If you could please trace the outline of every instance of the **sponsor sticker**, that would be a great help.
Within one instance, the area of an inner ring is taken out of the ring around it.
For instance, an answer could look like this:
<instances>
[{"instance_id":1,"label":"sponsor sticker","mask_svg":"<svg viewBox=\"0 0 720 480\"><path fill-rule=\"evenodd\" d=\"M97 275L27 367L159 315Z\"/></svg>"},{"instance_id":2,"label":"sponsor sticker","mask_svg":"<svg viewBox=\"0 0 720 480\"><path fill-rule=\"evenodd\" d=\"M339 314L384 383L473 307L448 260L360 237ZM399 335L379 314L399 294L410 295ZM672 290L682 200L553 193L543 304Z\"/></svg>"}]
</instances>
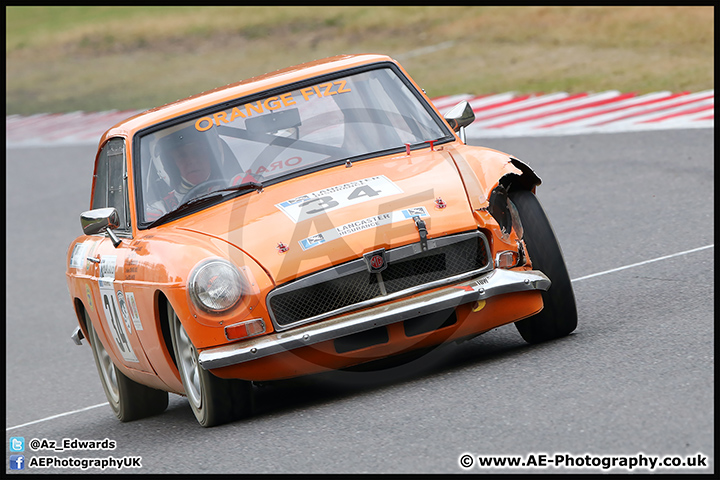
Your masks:
<instances>
[{"instance_id":1,"label":"sponsor sticker","mask_svg":"<svg viewBox=\"0 0 720 480\"><path fill-rule=\"evenodd\" d=\"M119 307L128 332L132 334L132 329L130 321L130 317L123 292L121 290L117 290L116 295L117 293L117 299Z\"/></svg>"},{"instance_id":2,"label":"sponsor sticker","mask_svg":"<svg viewBox=\"0 0 720 480\"><path fill-rule=\"evenodd\" d=\"M85 289L87 304L89 309L93 311L94 311L93 299L92 292L89 285L85 285Z\"/></svg>"},{"instance_id":3,"label":"sponsor sticker","mask_svg":"<svg viewBox=\"0 0 720 480\"><path fill-rule=\"evenodd\" d=\"M229 110L217 112L211 115L199 118L195 123L195 128L201 132L208 130L214 125L219 126L223 124L231 123L238 118L244 119L259 114L267 114L300 103L312 101L330 96L352 92L351 87L347 85L347 80L341 79L336 81L310 86L299 90L299 95L292 92L266 98L255 102L237 106Z\"/></svg>"},{"instance_id":4,"label":"sponsor sticker","mask_svg":"<svg viewBox=\"0 0 720 480\"><path fill-rule=\"evenodd\" d=\"M302 249L307 250L339 238L380 226L411 219L416 216L423 217L428 217L429 215L425 207L420 206L378 215L347 223L343 225L311 236L299 241Z\"/></svg>"},{"instance_id":5,"label":"sponsor sticker","mask_svg":"<svg viewBox=\"0 0 720 480\"><path fill-rule=\"evenodd\" d=\"M73 251L70 262L70 268L80 269L84 267L87 249L87 245L84 243L79 243L74 246Z\"/></svg>"},{"instance_id":6,"label":"sponsor sticker","mask_svg":"<svg viewBox=\"0 0 720 480\"><path fill-rule=\"evenodd\" d=\"M112 285L115 279L115 272L117 257L115 256L101 256L100 266L99 283L100 288L112 288Z\"/></svg>"},{"instance_id":7,"label":"sponsor sticker","mask_svg":"<svg viewBox=\"0 0 720 480\"><path fill-rule=\"evenodd\" d=\"M124 295L127 301L127 306L134 326L136 330L143 330L142 323L141 323L134 295L132 292L128 292Z\"/></svg>"}]
</instances>

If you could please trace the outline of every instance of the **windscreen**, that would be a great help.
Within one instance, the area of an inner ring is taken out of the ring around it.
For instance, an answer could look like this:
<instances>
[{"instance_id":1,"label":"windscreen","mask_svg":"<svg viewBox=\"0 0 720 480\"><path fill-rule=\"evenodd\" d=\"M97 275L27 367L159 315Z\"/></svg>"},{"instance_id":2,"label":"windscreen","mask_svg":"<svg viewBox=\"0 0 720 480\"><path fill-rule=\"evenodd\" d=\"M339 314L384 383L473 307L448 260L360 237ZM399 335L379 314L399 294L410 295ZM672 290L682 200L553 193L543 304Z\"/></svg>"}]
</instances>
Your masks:
<instances>
[{"instance_id":1,"label":"windscreen","mask_svg":"<svg viewBox=\"0 0 720 480\"><path fill-rule=\"evenodd\" d=\"M451 137L451 133L391 68L380 68L315 83L285 92L276 90L270 95L191 118L179 124L142 136L140 143L143 210L140 223L151 222L190 200L211 191L252 182L267 184L349 160L364 158L390 150Z\"/></svg>"}]
</instances>

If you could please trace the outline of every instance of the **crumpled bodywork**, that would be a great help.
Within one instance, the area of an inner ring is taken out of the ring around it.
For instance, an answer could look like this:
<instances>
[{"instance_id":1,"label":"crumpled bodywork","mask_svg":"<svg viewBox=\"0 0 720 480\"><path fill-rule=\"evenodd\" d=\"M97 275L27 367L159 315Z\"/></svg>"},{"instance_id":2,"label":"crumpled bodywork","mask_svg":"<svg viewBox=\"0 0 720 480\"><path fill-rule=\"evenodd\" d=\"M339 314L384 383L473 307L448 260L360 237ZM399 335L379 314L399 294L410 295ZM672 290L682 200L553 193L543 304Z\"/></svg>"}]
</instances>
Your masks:
<instances>
[{"instance_id":1,"label":"crumpled bodywork","mask_svg":"<svg viewBox=\"0 0 720 480\"><path fill-rule=\"evenodd\" d=\"M448 151L457 165L458 170L463 180L473 210L482 210L488 207L491 193L497 185L503 185L507 190L513 182L520 187L534 192L536 187L541 184L541 180L530 167L521 161L497 150L481 147L470 147L462 144L456 147L448 147Z\"/></svg>"}]
</instances>

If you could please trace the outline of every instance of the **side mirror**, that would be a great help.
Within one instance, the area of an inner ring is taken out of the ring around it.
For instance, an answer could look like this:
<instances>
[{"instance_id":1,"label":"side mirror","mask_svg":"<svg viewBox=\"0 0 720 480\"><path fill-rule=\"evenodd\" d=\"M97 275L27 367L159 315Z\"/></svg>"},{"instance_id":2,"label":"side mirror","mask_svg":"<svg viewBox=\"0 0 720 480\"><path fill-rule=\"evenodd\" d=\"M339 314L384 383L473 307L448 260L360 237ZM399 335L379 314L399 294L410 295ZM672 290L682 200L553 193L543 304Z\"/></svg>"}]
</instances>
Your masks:
<instances>
[{"instance_id":1,"label":"side mirror","mask_svg":"<svg viewBox=\"0 0 720 480\"><path fill-rule=\"evenodd\" d=\"M90 235L107 232L116 248L121 242L112 230L118 228L120 224L119 215L115 207L104 208L96 209L84 212L80 215L81 224L83 231L86 235Z\"/></svg>"},{"instance_id":2,"label":"side mirror","mask_svg":"<svg viewBox=\"0 0 720 480\"><path fill-rule=\"evenodd\" d=\"M464 100L449 110L444 116L445 119L454 131L459 133L461 140L466 143L465 133L464 128L471 124L476 119L472 108L467 101Z\"/></svg>"}]
</instances>

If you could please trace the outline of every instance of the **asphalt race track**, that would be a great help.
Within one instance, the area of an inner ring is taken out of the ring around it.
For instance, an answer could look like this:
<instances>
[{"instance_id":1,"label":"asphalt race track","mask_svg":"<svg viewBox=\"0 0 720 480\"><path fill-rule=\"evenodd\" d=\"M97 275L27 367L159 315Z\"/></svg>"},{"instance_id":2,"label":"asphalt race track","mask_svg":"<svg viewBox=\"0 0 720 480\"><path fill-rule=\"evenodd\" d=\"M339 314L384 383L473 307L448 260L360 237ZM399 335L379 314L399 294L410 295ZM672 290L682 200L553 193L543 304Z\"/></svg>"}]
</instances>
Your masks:
<instances>
[{"instance_id":1,"label":"asphalt race track","mask_svg":"<svg viewBox=\"0 0 720 480\"><path fill-rule=\"evenodd\" d=\"M471 341L439 348L419 359L379 372L341 372L258 387L255 415L248 420L210 429L199 427L185 398L172 395L168 410L160 416L126 424L117 421L106 402L89 346L76 347L69 337L76 323L64 279L67 245L81 232L79 214L88 208L94 150L93 146L62 146L8 149L6 172L6 283L6 438L9 468L10 437L24 437L26 464L34 457L64 459L141 457L139 469L122 470L131 473L504 473L605 472L599 464L601 457L707 457L705 468L655 469L663 473L714 473L714 128L529 138L494 138L481 142L527 161L544 180L538 192L562 246L574 286L579 312L579 328L568 338L536 346L526 345L513 325L501 327ZM494 469L479 466L477 457L517 455L527 460L531 453L535 461L567 454L576 465ZM115 450L30 450L31 439L62 443L63 439L114 440ZM33 473L98 473L102 470L53 466ZM633 469L615 468L610 473L651 472L640 464ZM462 455L471 454L472 466L461 467Z\"/></svg>"}]
</instances>

